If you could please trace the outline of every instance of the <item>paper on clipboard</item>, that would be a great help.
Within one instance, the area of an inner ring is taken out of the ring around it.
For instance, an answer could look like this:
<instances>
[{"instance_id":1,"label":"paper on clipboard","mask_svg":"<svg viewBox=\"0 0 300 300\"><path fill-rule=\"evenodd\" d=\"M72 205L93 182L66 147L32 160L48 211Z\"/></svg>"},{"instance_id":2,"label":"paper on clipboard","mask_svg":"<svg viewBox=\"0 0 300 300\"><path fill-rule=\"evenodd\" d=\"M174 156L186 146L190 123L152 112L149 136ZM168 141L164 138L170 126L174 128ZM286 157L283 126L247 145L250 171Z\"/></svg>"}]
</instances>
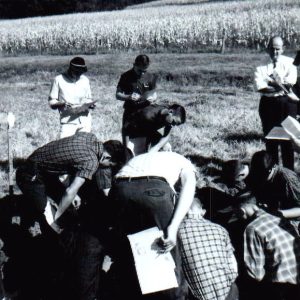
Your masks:
<instances>
[{"instance_id":1,"label":"paper on clipboard","mask_svg":"<svg viewBox=\"0 0 300 300\"><path fill-rule=\"evenodd\" d=\"M300 123L294 118L290 116L288 116L281 124L284 129L285 130L287 134L297 137L299 137L300 135Z\"/></svg>"},{"instance_id":2,"label":"paper on clipboard","mask_svg":"<svg viewBox=\"0 0 300 300\"><path fill-rule=\"evenodd\" d=\"M154 227L128 236L134 258L135 266L142 294L146 294L160 291L172 288L178 287L177 280L175 274L175 263L170 253L162 254L158 254L155 241L164 234L156 227Z\"/></svg>"},{"instance_id":3,"label":"paper on clipboard","mask_svg":"<svg viewBox=\"0 0 300 300\"><path fill-rule=\"evenodd\" d=\"M284 128L277 126L275 127L273 127L271 131L265 136L265 139L270 140L290 140L290 136L288 134L285 130Z\"/></svg>"}]
</instances>

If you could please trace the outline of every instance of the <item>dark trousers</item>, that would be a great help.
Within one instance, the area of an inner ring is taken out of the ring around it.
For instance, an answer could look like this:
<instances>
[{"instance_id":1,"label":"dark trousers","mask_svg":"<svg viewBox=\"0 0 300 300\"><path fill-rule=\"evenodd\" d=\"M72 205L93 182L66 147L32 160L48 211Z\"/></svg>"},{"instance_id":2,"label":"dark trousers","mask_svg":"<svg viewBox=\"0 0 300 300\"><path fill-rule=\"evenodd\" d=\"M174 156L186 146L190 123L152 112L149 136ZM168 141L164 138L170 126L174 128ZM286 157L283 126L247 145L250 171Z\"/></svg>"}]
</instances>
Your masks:
<instances>
[{"instance_id":1,"label":"dark trousers","mask_svg":"<svg viewBox=\"0 0 300 300\"><path fill-rule=\"evenodd\" d=\"M300 299L300 285L294 285L287 283L276 283L263 281L259 282L251 278L247 278L244 284L244 288L241 300L263 300L267 299L278 300L293 300Z\"/></svg>"},{"instance_id":2,"label":"dark trousers","mask_svg":"<svg viewBox=\"0 0 300 300\"><path fill-rule=\"evenodd\" d=\"M26 299L38 300L43 299L60 300L60 281L62 257L62 252L58 242L58 236L50 227L47 222L42 220L34 213L32 213L32 208L24 196L20 195L13 198L7 199L12 203L7 207L1 207L1 208L0 235L4 243L4 248L5 253L9 258L2 268L3 278L3 285L5 293L8 297L11 295L17 295L12 299L21 300L28 300ZM18 219L18 222L12 221ZM4 199L1 199L3 204Z\"/></svg>"},{"instance_id":3,"label":"dark trousers","mask_svg":"<svg viewBox=\"0 0 300 300\"><path fill-rule=\"evenodd\" d=\"M101 206L90 206L90 198L83 190L81 195L83 204L78 214L70 208L60 219L60 224L64 226L64 231L58 236L55 232L56 241L51 244L52 248L55 244L59 245L63 262L59 267L62 269L60 281L60 295L61 299L87 300L93 300L98 297L99 285L99 277L104 255L104 248L102 241L97 237L103 235L104 229L103 219L99 212ZM45 219L43 213L47 203L47 196L49 196L58 204L65 190L65 188L57 176L45 173L41 173L34 165L28 163L17 170L16 179L19 187L25 196L26 200L32 211L32 217L40 222L47 228L49 232L53 231ZM88 187L88 191L94 194L93 196L100 200L97 189L92 189L92 187ZM86 200L88 200L89 206L84 205ZM45 265L42 260L40 266ZM48 257L43 255L46 261Z\"/></svg>"},{"instance_id":4,"label":"dark trousers","mask_svg":"<svg viewBox=\"0 0 300 300\"><path fill-rule=\"evenodd\" d=\"M62 273L61 266L62 260L61 252L57 242L50 238L42 232L42 234L35 237L30 236L28 231L24 231L18 226L14 225L10 231L11 235L10 239L17 238L16 242L10 241L6 242L6 247L14 246L17 248L8 250L9 260L5 264L2 271L4 276L3 284L6 295L15 294L18 296L12 299L23 300L31 299L36 300L44 299L51 300L64 300L60 296L60 277Z\"/></svg>"},{"instance_id":5,"label":"dark trousers","mask_svg":"<svg viewBox=\"0 0 300 300\"><path fill-rule=\"evenodd\" d=\"M121 131L122 135L122 141L124 146L125 144L125 136L126 134L124 128L124 124L130 120L130 115L136 111L137 110L131 109L124 109L123 115L122 118L122 127Z\"/></svg>"},{"instance_id":6,"label":"dark trousers","mask_svg":"<svg viewBox=\"0 0 300 300\"><path fill-rule=\"evenodd\" d=\"M16 255L16 259L12 261L11 269L7 270L12 276L17 276L14 274L22 274L20 289L22 295L19 299L35 299L35 297L44 297L48 299L46 296L49 292L47 287L51 287L52 283L58 286L60 283L59 278L62 273L61 267L62 251L59 244L57 233L49 226L43 213L47 203L47 195L56 200L60 199L65 189L58 178L50 176L44 176L38 172L35 165L28 162L18 168L16 174L16 181L23 194L23 199L27 217L26 224L24 228L26 236L28 233L28 229L38 223L42 234L33 237L29 237L19 249L20 253ZM51 288L56 292L54 297L49 299L59 299L58 288ZM22 257L23 252L25 256L24 262L18 261L17 257ZM23 217L21 222L24 222Z\"/></svg>"},{"instance_id":7,"label":"dark trousers","mask_svg":"<svg viewBox=\"0 0 300 300\"><path fill-rule=\"evenodd\" d=\"M267 97L263 96L260 101L259 109L259 113L262 124L263 130L264 135L267 135L274 126L281 126L281 122L288 116L296 117L297 113L297 103L290 100L288 96L272 97ZM277 164L279 160L278 151L278 147L281 146L282 160L283 166L293 170L294 168L294 151L292 145L290 141L270 141L266 140L266 149L274 158Z\"/></svg>"},{"instance_id":8,"label":"dark trousers","mask_svg":"<svg viewBox=\"0 0 300 300\"><path fill-rule=\"evenodd\" d=\"M116 228L117 244L115 247L118 251L116 254L116 266L120 275L120 280L122 295L126 294L125 298L132 299L137 299L141 298L145 299L184 299L187 289L183 276L181 265L181 258L179 252L179 247L180 241L178 241L178 245L173 249L172 253L176 266L176 272L179 288L164 291L142 296L139 286L129 243L126 238L127 234L135 233L151 227L156 226L161 230L165 230L169 224L173 214L174 206L173 201L174 197L174 193L167 182L159 179L146 179L120 180L114 183L112 188L111 195L115 205L114 211L116 212Z\"/></svg>"},{"instance_id":9,"label":"dark trousers","mask_svg":"<svg viewBox=\"0 0 300 300\"><path fill-rule=\"evenodd\" d=\"M63 280L64 284L63 294L65 299L84 300L93 300L98 299L99 293L100 271L102 266L104 255L104 249L99 240L94 236L78 227L74 226L74 228L63 231L60 238L64 251L65 260L64 265L64 276Z\"/></svg>"},{"instance_id":10,"label":"dark trousers","mask_svg":"<svg viewBox=\"0 0 300 300\"><path fill-rule=\"evenodd\" d=\"M17 184L27 200L29 205L31 205L33 209L36 214L43 214L47 203L47 196L51 197L54 201L58 203L62 197L65 191L65 187L64 186L59 179L58 175L52 175L45 173L39 171L34 164L26 163L26 164L18 168L16 172L16 180Z\"/></svg>"}]
</instances>

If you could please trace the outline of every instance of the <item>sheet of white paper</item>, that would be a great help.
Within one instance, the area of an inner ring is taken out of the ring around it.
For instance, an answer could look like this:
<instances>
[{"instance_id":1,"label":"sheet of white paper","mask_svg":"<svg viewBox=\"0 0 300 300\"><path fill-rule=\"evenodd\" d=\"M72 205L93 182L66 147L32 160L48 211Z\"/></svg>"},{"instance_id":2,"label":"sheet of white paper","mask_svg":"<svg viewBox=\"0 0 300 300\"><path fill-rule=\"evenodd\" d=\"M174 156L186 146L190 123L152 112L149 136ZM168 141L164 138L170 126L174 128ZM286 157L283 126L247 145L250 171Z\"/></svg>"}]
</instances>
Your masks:
<instances>
[{"instance_id":1,"label":"sheet of white paper","mask_svg":"<svg viewBox=\"0 0 300 300\"><path fill-rule=\"evenodd\" d=\"M135 263L135 265L142 294L146 294L168 289L178 287L177 280L175 274L175 263L170 253L162 254L157 254L157 247L155 241L164 234L156 227L154 227L128 236L133 254Z\"/></svg>"},{"instance_id":2,"label":"sheet of white paper","mask_svg":"<svg viewBox=\"0 0 300 300\"><path fill-rule=\"evenodd\" d=\"M266 139L271 140L290 140L290 136L289 135L284 128L277 126L275 127L273 127L271 131L265 136Z\"/></svg>"},{"instance_id":3,"label":"sheet of white paper","mask_svg":"<svg viewBox=\"0 0 300 300\"><path fill-rule=\"evenodd\" d=\"M295 136L295 137L299 137L300 133L300 125L298 121L297 120L290 116L288 116L281 124L285 131L289 134L291 134Z\"/></svg>"}]
</instances>

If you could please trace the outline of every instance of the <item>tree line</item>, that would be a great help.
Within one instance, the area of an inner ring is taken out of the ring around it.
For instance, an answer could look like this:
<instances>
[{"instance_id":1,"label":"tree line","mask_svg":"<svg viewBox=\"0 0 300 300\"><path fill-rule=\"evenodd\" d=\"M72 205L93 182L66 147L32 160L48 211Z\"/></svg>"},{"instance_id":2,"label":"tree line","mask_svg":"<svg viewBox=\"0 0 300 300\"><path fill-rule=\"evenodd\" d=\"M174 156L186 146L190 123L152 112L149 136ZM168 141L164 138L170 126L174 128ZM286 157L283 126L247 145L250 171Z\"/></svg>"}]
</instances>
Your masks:
<instances>
[{"instance_id":1,"label":"tree line","mask_svg":"<svg viewBox=\"0 0 300 300\"><path fill-rule=\"evenodd\" d=\"M127 6L141 3L150 1L144 0L0 0L0 19L10 19L30 17L72 13L81 12L88 12L108 10L116 10L125 8Z\"/></svg>"}]
</instances>

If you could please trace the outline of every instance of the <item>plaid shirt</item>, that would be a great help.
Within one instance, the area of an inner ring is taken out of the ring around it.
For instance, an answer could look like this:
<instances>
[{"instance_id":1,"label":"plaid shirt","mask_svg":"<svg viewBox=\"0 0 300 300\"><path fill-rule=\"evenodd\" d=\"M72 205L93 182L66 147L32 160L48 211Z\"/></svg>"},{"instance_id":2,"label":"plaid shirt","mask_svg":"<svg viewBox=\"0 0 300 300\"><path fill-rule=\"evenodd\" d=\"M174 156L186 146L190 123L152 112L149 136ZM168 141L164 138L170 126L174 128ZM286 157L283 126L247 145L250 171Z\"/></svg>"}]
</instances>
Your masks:
<instances>
[{"instance_id":1,"label":"plaid shirt","mask_svg":"<svg viewBox=\"0 0 300 300\"><path fill-rule=\"evenodd\" d=\"M93 133L79 132L75 134L75 135L51 142L37 149L27 160L36 164L38 170L58 174L68 174L81 177L88 179L92 179L93 174L95 173L98 167L100 158L103 151L103 145L99 142Z\"/></svg>"},{"instance_id":2,"label":"plaid shirt","mask_svg":"<svg viewBox=\"0 0 300 300\"><path fill-rule=\"evenodd\" d=\"M224 228L217 224L211 222L198 215L189 213L182 223L179 232L182 242L182 247L181 252L184 272L192 293L197 299L206 300L221 300L225 299L229 292L231 286L237 277L236 262L233 253L233 248L231 244L228 232Z\"/></svg>"},{"instance_id":3,"label":"plaid shirt","mask_svg":"<svg viewBox=\"0 0 300 300\"><path fill-rule=\"evenodd\" d=\"M261 211L256 219L249 224L246 229L244 235L244 259L248 274L255 279L259 281L264 279L271 282L296 284L300 284L300 238L293 225L286 219L277 217Z\"/></svg>"},{"instance_id":4,"label":"plaid shirt","mask_svg":"<svg viewBox=\"0 0 300 300\"><path fill-rule=\"evenodd\" d=\"M265 182L261 182L261 184L252 184L252 190L255 197L258 203L262 204L267 206L269 211L273 211L291 209L291 208L300 207L300 176L295 172L287 168L275 165L271 174L270 178ZM300 217L297 217L292 219L294 220L300 222Z\"/></svg>"}]
</instances>

